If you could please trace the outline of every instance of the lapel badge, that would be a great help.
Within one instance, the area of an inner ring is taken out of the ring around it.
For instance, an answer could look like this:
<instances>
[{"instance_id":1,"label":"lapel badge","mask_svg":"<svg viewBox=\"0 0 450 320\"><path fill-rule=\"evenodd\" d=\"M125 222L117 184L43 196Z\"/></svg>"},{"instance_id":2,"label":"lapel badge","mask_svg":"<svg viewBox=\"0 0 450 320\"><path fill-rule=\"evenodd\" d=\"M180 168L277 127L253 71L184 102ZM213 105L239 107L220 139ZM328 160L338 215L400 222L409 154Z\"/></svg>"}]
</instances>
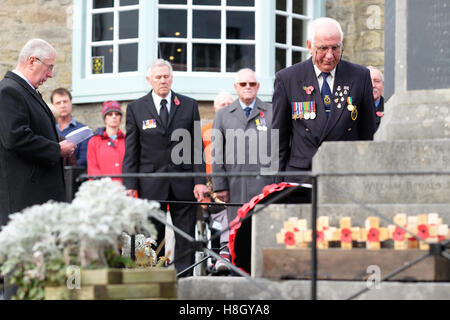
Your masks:
<instances>
[{"instance_id":1,"label":"lapel badge","mask_svg":"<svg viewBox=\"0 0 450 320\"><path fill-rule=\"evenodd\" d=\"M176 106L180 106L181 102L180 104L180 101L177 96L175 96L174 101L174 102Z\"/></svg>"}]
</instances>

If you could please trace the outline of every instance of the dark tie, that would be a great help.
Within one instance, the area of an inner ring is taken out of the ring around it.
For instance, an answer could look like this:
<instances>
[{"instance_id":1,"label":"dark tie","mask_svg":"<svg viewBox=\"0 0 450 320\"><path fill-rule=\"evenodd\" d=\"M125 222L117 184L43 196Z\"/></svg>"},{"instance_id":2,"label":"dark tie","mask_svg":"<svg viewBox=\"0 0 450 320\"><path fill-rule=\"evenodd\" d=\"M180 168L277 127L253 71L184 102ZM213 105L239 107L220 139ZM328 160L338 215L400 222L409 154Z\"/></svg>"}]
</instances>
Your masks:
<instances>
[{"instance_id":1,"label":"dark tie","mask_svg":"<svg viewBox=\"0 0 450 320\"><path fill-rule=\"evenodd\" d=\"M247 106L244 110L245 113L247 118L248 118L252 110L252 108L248 107Z\"/></svg>"},{"instance_id":2,"label":"dark tie","mask_svg":"<svg viewBox=\"0 0 450 320\"><path fill-rule=\"evenodd\" d=\"M167 129L168 124L168 120L169 116L167 108L167 103L168 103L166 99L162 99L161 102L160 116L163 126Z\"/></svg>"},{"instance_id":3,"label":"dark tie","mask_svg":"<svg viewBox=\"0 0 450 320\"><path fill-rule=\"evenodd\" d=\"M323 83L321 91L321 94L325 105L325 109L327 117L328 118L331 111L331 103L332 93L327 81L326 80L330 73L328 73L322 72L321 74L323 79Z\"/></svg>"}]
</instances>

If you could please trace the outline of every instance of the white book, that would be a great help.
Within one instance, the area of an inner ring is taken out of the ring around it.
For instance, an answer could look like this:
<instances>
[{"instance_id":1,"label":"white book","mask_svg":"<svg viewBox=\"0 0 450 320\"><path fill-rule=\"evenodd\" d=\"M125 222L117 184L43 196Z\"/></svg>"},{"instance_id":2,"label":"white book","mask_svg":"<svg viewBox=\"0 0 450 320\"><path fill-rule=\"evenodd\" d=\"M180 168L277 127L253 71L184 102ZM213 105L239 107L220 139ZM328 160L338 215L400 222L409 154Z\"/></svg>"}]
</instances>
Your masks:
<instances>
[{"instance_id":1,"label":"white book","mask_svg":"<svg viewBox=\"0 0 450 320\"><path fill-rule=\"evenodd\" d=\"M66 140L67 140L76 144L78 144L89 138L93 136L93 132L92 131L89 127L85 126L71 132L65 136Z\"/></svg>"}]
</instances>

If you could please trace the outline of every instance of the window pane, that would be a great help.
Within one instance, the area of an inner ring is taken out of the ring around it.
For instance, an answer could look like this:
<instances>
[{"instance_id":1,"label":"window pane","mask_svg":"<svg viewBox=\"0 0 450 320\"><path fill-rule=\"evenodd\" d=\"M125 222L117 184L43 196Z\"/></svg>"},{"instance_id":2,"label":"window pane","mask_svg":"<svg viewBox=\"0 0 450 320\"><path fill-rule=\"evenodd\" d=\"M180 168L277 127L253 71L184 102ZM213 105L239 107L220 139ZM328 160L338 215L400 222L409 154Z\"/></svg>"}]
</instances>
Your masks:
<instances>
[{"instance_id":1,"label":"window pane","mask_svg":"<svg viewBox=\"0 0 450 320\"><path fill-rule=\"evenodd\" d=\"M304 20L294 19L293 18L292 38L292 42L294 46L301 46L305 47L306 45L306 39L305 35L306 27Z\"/></svg>"},{"instance_id":2,"label":"window pane","mask_svg":"<svg viewBox=\"0 0 450 320\"><path fill-rule=\"evenodd\" d=\"M307 59L308 53L304 52L300 52L294 51L292 53L292 64L295 64L299 62L303 61Z\"/></svg>"},{"instance_id":3,"label":"window pane","mask_svg":"<svg viewBox=\"0 0 450 320\"><path fill-rule=\"evenodd\" d=\"M286 50L278 48L276 48L276 72L277 72L285 68L286 66Z\"/></svg>"},{"instance_id":4,"label":"window pane","mask_svg":"<svg viewBox=\"0 0 450 320\"><path fill-rule=\"evenodd\" d=\"M138 45L137 43L135 44L130 44L120 45L119 48L119 72L128 72L137 71L138 67Z\"/></svg>"},{"instance_id":5,"label":"window pane","mask_svg":"<svg viewBox=\"0 0 450 320\"><path fill-rule=\"evenodd\" d=\"M113 40L114 22L114 13L104 13L102 14L97 14L93 15L92 37L92 41L102 41Z\"/></svg>"},{"instance_id":6,"label":"window pane","mask_svg":"<svg viewBox=\"0 0 450 320\"><path fill-rule=\"evenodd\" d=\"M293 0L293 13L305 15L307 14L306 9L306 5L305 0Z\"/></svg>"},{"instance_id":7,"label":"window pane","mask_svg":"<svg viewBox=\"0 0 450 320\"><path fill-rule=\"evenodd\" d=\"M120 2L120 6L124 6L135 5L139 4L139 0L121 0Z\"/></svg>"},{"instance_id":8,"label":"window pane","mask_svg":"<svg viewBox=\"0 0 450 320\"><path fill-rule=\"evenodd\" d=\"M255 46L251 45L227 45L227 72L236 72L243 68L248 68L255 69Z\"/></svg>"},{"instance_id":9,"label":"window pane","mask_svg":"<svg viewBox=\"0 0 450 320\"><path fill-rule=\"evenodd\" d=\"M200 72L221 72L221 45L205 44L193 44L193 71Z\"/></svg>"},{"instance_id":10,"label":"window pane","mask_svg":"<svg viewBox=\"0 0 450 320\"><path fill-rule=\"evenodd\" d=\"M227 5L230 6L254 6L254 0L227 0Z\"/></svg>"},{"instance_id":11,"label":"window pane","mask_svg":"<svg viewBox=\"0 0 450 320\"><path fill-rule=\"evenodd\" d=\"M159 43L158 57L166 60L171 62L174 71L187 71L187 45L178 43Z\"/></svg>"},{"instance_id":12,"label":"window pane","mask_svg":"<svg viewBox=\"0 0 450 320\"><path fill-rule=\"evenodd\" d=\"M102 46L100 47L92 47L92 74L110 73L114 72L113 71L113 46Z\"/></svg>"},{"instance_id":13,"label":"window pane","mask_svg":"<svg viewBox=\"0 0 450 320\"><path fill-rule=\"evenodd\" d=\"M93 8L95 9L106 8L113 7L114 5L114 0L94 0L93 3Z\"/></svg>"},{"instance_id":14,"label":"window pane","mask_svg":"<svg viewBox=\"0 0 450 320\"><path fill-rule=\"evenodd\" d=\"M255 14L252 12L227 12L227 39L232 39L255 40Z\"/></svg>"},{"instance_id":15,"label":"window pane","mask_svg":"<svg viewBox=\"0 0 450 320\"><path fill-rule=\"evenodd\" d=\"M160 0L159 3L162 4L186 4L187 2L187 0Z\"/></svg>"},{"instance_id":16,"label":"window pane","mask_svg":"<svg viewBox=\"0 0 450 320\"><path fill-rule=\"evenodd\" d=\"M277 43L286 44L287 39L286 39L287 19L285 16L276 15L276 41Z\"/></svg>"},{"instance_id":17,"label":"window pane","mask_svg":"<svg viewBox=\"0 0 450 320\"><path fill-rule=\"evenodd\" d=\"M276 0L276 10L285 11L286 11L286 0Z\"/></svg>"},{"instance_id":18,"label":"window pane","mask_svg":"<svg viewBox=\"0 0 450 320\"><path fill-rule=\"evenodd\" d=\"M193 38L202 38L219 39L221 34L221 11L201 11L195 10L193 13Z\"/></svg>"},{"instance_id":19,"label":"window pane","mask_svg":"<svg viewBox=\"0 0 450 320\"><path fill-rule=\"evenodd\" d=\"M123 39L138 38L139 34L138 28L139 22L139 15L138 10L132 10L134 11L130 11L120 12L119 17L120 26L119 31L119 39Z\"/></svg>"},{"instance_id":20,"label":"window pane","mask_svg":"<svg viewBox=\"0 0 450 320\"><path fill-rule=\"evenodd\" d=\"M193 0L193 4L196 5L221 5L221 0Z\"/></svg>"},{"instance_id":21,"label":"window pane","mask_svg":"<svg viewBox=\"0 0 450 320\"><path fill-rule=\"evenodd\" d=\"M175 10L159 9L159 37L174 37L187 38L187 10Z\"/></svg>"}]
</instances>

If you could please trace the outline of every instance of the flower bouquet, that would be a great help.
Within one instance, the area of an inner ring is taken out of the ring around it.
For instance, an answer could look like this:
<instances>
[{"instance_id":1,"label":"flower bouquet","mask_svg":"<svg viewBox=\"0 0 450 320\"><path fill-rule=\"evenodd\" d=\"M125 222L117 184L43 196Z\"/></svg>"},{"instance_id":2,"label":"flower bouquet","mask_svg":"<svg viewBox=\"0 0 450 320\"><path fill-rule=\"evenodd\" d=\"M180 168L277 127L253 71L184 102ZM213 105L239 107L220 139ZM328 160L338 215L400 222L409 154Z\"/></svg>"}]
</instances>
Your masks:
<instances>
[{"instance_id":1,"label":"flower bouquet","mask_svg":"<svg viewBox=\"0 0 450 320\"><path fill-rule=\"evenodd\" d=\"M141 234L156 240L156 230L149 218L156 215L163 216L159 203L126 196L125 188L119 183L108 178L100 180L88 181L81 185L72 203L57 203L52 201L25 209L21 212L10 215L10 222L0 231L0 270L3 275L9 275L10 283L19 286L15 299L43 299L45 285L66 285L66 267L77 266L83 269L118 268L135 267L134 261L121 255L123 234ZM148 255L153 257L154 253L149 250Z\"/></svg>"}]
</instances>

